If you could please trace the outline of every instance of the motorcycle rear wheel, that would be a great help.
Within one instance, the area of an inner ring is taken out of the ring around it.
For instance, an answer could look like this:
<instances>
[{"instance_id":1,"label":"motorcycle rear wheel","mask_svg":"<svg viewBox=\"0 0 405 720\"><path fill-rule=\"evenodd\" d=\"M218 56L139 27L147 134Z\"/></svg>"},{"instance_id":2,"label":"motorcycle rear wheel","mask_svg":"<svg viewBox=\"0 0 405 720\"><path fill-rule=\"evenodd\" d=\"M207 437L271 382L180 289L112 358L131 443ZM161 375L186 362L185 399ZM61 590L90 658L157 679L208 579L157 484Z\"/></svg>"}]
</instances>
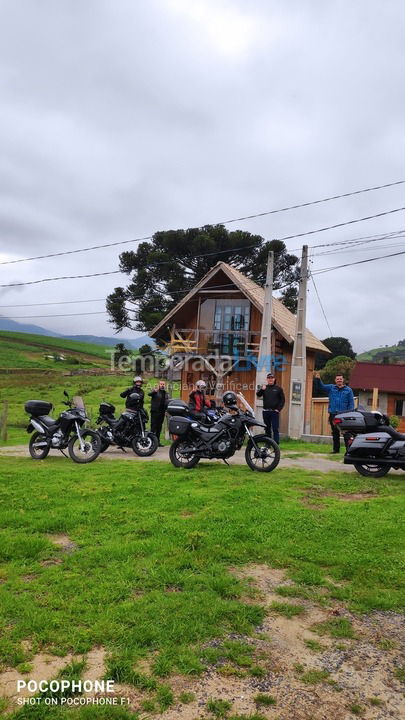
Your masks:
<instances>
[{"instance_id":1,"label":"motorcycle rear wheel","mask_svg":"<svg viewBox=\"0 0 405 720\"><path fill-rule=\"evenodd\" d=\"M254 436L255 443L259 449L259 454L250 438L245 449L245 459L247 464L251 470L261 472L271 472L276 468L280 460L280 449L276 442L266 434Z\"/></svg>"},{"instance_id":2,"label":"motorcycle rear wheel","mask_svg":"<svg viewBox=\"0 0 405 720\"><path fill-rule=\"evenodd\" d=\"M189 455L191 454L184 455L181 450L182 446L186 446L186 442L180 438L172 443L169 450L169 456L170 460L175 467L179 467L187 469L190 469L196 466L200 459L197 455Z\"/></svg>"},{"instance_id":3,"label":"motorcycle rear wheel","mask_svg":"<svg viewBox=\"0 0 405 720\"><path fill-rule=\"evenodd\" d=\"M39 432L34 432L30 439L29 444L29 450L30 454L33 459L38 460L45 459L49 453L50 449L50 445L43 446L36 448L35 445L36 442L45 442L45 435Z\"/></svg>"},{"instance_id":4,"label":"motorcycle rear wheel","mask_svg":"<svg viewBox=\"0 0 405 720\"><path fill-rule=\"evenodd\" d=\"M355 463L354 466L357 472L363 476L370 477L382 477L386 475L392 467L389 465L380 465L377 463L374 464L372 463L366 465L364 464L359 464Z\"/></svg>"},{"instance_id":5,"label":"motorcycle rear wheel","mask_svg":"<svg viewBox=\"0 0 405 720\"><path fill-rule=\"evenodd\" d=\"M81 450L80 441L76 434L71 437L68 446L69 457L75 462L80 464L84 464L92 462L99 456L101 449L101 440L100 436L97 432L90 430L82 430L81 435L84 445L84 450Z\"/></svg>"},{"instance_id":6,"label":"motorcycle rear wheel","mask_svg":"<svg viewBox=\"0 0 405 720\"><path fill-rule=\"evenodd\" d=\"M150 456L155 453L157 449L159 444L157 436L151 432L147 432L144 437L138 436L133 440L132 444L132 448L135 454L141 457L145 457Z\"/></svg>"}]
</instances>

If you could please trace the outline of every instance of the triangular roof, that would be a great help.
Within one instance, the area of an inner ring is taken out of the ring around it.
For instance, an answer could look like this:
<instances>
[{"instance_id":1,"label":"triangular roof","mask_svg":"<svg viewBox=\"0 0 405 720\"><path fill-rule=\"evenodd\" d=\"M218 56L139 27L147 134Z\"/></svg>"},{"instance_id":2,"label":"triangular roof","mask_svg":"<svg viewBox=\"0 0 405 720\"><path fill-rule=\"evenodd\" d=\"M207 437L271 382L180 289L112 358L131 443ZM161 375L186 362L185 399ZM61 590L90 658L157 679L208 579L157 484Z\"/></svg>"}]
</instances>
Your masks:
<instances>
[{"instance_id":1,"label":"triangular roof","mask_svg":"<svg viewBox=\"0 0 405 720\"><path fill-rule=\"evenodd\" d=\"M217 262L194 287L148 334L152 337L156 336L178 311L183 306L220 271L224 272L235 285L252 303L263 314L265 290L232 266L224 262ZM272 324L289 343L294 343L296 316L287 309L279 299L273 296L272 303ZM306 328L306 346L312 349L329 354L330 350Z\"/></svg>"}]
</instances>

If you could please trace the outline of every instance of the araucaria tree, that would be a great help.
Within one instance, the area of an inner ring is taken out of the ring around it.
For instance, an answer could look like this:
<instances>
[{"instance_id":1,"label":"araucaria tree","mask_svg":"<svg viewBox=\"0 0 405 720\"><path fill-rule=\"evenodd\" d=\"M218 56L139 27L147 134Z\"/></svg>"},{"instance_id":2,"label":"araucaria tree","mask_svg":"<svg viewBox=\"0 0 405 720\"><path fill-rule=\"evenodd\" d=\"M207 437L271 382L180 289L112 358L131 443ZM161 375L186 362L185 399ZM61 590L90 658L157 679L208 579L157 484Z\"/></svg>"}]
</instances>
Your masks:
<instances>
[{"instance_id":1,"label":"araucaria tree","mask_svg":"<svg viewBox=\"0 0 405 720\"><path fill-rule=\"evenodd\" d=\"M106 306L110 321L117 331L126 328L147 332L158 323L165 314L219 261L230 263L260 285L265 283L268 250L274 251L274 291L281 290L281 299L290 310L295 311L297 302L297 289L300 270L297 256L288 253L284 242L276 240L265 242L261 236L238 230L230 232L222 224L182 230L157 232L150 242L142 242L135 251L123 252L120 256L120 269L132 277L127 287L118 287L107 297Z\"/></svg>"}]
</instances>

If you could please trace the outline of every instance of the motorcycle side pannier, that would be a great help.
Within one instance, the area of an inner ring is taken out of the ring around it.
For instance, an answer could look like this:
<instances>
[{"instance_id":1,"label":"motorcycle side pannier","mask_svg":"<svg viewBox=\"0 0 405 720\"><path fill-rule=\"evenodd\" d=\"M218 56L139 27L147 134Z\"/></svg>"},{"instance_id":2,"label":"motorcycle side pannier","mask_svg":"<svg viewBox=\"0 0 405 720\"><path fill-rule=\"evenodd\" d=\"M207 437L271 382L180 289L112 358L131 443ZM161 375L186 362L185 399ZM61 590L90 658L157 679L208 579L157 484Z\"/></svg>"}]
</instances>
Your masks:
<instances>
[{"instance_id":1,"label":"motorcycle side pannier","mask_svg":"<svg viewBox=\"0 0 405 720\"><path fill-rule=\"evenodd\" d=\"M180 399L175 399L170 401L167 407L167 414L170 416L178 416L183 417L189 414L189 409L188 404Z\"/></svg>"},{"instance_id":2,"label":"motorcycle side pannier","mask_svg":"<svg viewBox=\"0 0 405 720\"><path fill-rule=\"evenodd\" d=\"M25 403L25 411L29 414L35 417L38 417L47 415L51 412L53 405L50 402L32 400Z\"/></svg>"},{"instance_id":3,"label":"motorcycle side pannier","mask_svg":"<svg viewBox=\"0 0 405 720\"><path fill-rule=\"evenodd\" d=\"M374 431L380 426L380 418L371 412L349 411L351 412L339 413L335 419L339 419L341 421L336 425L340 430L357 433L362 433Z\"/></svg>"},{"instance_id":4,"label":"motorcycle side pannier","mask_svg":"<svg viewBox=\"0 0 405 720\"><path fill-rule=\"evenodd\" d=\"M175 417L170 417L169 422L169 433L175 435L182 435L186 434L192 421L190 419L177 416L173 416Z\"/></svg>"}]
</instances>

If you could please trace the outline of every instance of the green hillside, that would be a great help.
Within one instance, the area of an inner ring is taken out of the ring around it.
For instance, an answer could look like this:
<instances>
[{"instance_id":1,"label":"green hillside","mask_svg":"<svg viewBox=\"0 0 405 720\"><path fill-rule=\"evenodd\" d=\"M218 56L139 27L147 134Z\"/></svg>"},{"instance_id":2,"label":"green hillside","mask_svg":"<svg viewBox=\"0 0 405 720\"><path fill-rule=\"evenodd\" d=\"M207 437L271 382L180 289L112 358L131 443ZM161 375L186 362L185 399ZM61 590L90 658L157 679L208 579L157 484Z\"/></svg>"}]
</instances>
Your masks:
<instances>
[{"instance_id":1,"label":"green hillside","mask_svg":"<svg viewBox=\"0 0 405 720\"><path fill-rule=\"evenodd\" d=\"M78 366L85 367L108 367L110 363L110 348L94 344L40 335L0 331L0 368L31 368L61 370Z\"/></svg>"},{"instance_id":2,"label":"green hillside","mask_svg":"<svg viewBox=\"0 0 405 720\"><path fill-rule=\"evenodd\" d=\"M405 363L405 344L401 344L405 341L402 340L400 344L375 348L357 355L356 360L360 362L369 362L382 363L386 357L388 358L390 363Z\"/></svg>"}]
</instances>

